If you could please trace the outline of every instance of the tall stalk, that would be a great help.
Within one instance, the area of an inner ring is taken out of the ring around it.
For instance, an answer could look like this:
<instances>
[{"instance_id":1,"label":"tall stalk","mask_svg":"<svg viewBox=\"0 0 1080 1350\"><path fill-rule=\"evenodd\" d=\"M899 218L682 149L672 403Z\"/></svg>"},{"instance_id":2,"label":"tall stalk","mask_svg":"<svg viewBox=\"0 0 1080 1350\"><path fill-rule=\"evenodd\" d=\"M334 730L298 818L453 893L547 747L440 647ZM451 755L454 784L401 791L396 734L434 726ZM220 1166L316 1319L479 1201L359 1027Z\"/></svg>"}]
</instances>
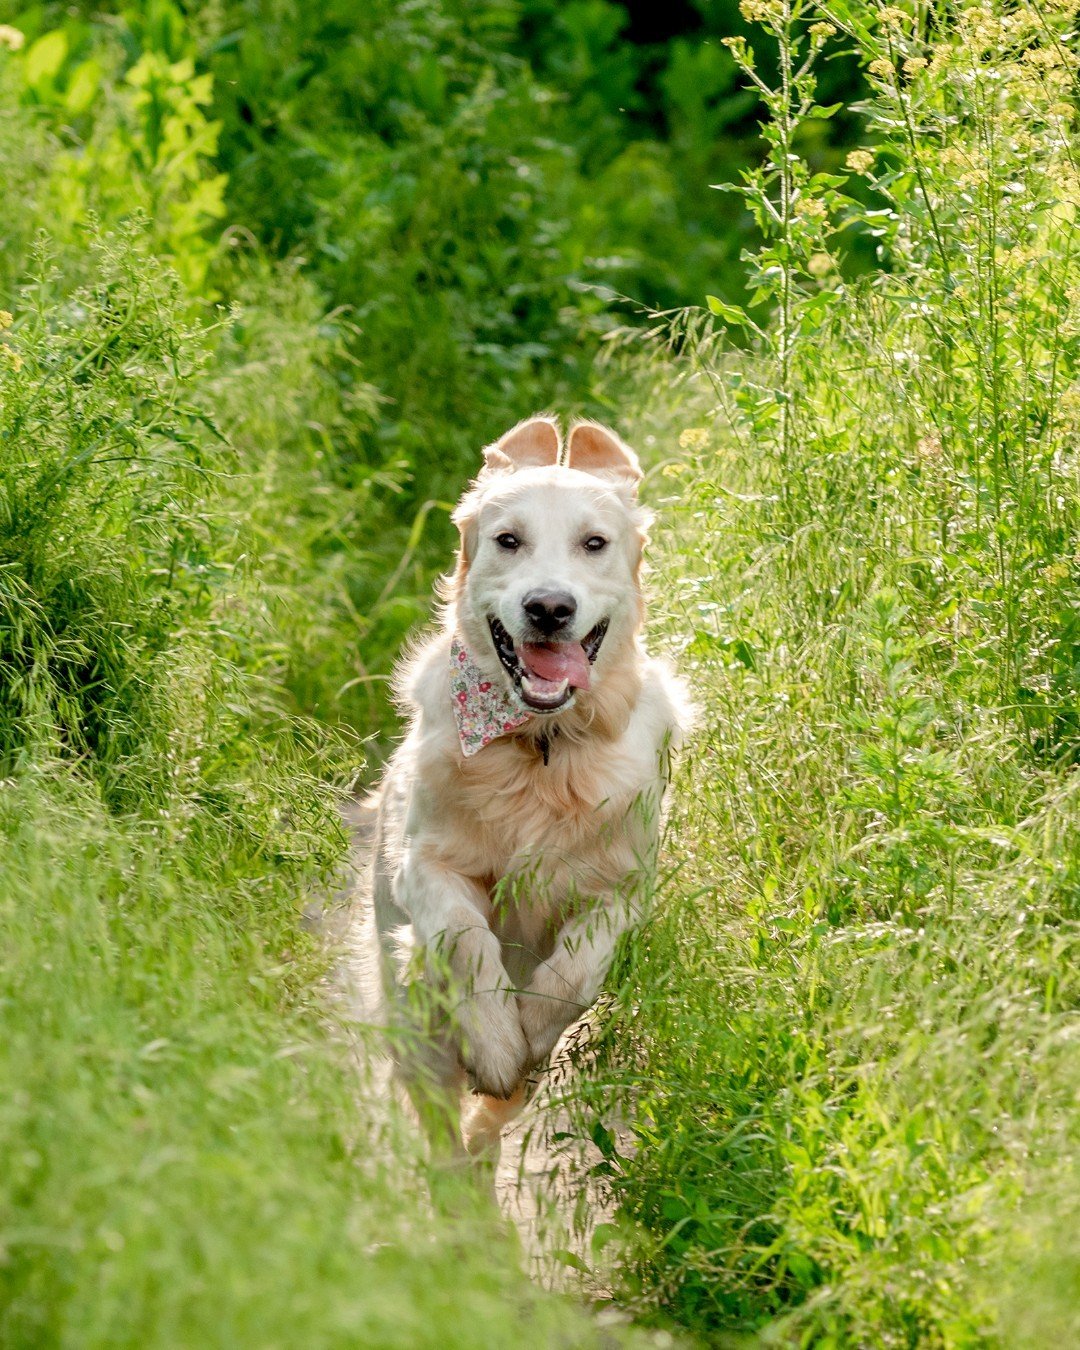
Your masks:
<instances>
[{"instance_id":1,"label":"tall stalk","mask_svg":"<svg viewBox=\"0 0 1080 1350\"><path fill-rule=\"evenodd\" d=\"M760 327L730 306L714 305L714 313L754 329L772 366L771 398L753 408L759 440L773 443L785 531L798 526L800 463L797 428L797 349L802 334L811 333L836 295L825 292L811 274L810 259L826 257L840 178L812 173L799 152L800 131L809 118L826 119L836 110L817 106L814 67L826 41L836 30L829 22L807 23L808 6L804 0L744 0L741 9L745 19L759 23L778 45L776 82L770 85L757 73L753 51L742 37L725 40L743 71L760 96L767 115L761 126L767 152L760 167L746 173L739 191L755 217L763 242L748 259L755 302L774 307L769 323Z\"/></svg>"}]
</instances>

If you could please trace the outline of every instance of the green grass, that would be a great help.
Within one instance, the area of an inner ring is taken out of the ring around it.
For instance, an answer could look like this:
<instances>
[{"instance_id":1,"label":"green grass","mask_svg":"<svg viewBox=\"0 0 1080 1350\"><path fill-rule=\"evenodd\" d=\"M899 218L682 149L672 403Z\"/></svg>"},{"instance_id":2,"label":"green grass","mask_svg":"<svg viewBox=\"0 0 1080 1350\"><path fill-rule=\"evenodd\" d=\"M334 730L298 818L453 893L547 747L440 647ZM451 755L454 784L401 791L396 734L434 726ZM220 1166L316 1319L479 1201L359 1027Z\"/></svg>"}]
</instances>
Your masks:
<instances>
[{"instance_id":1,"label":"green grass","mask_svg":"<svg viewBox=\"0 0 1080 1350\"><path fill-rule=\"evenodd\" d=\"M281 551L252 565L283 482L306 446L274 441L266 420L302 388L305 408L318 406L319 334L310 332L286 382L256 333L239 352L238 317L226 333L197 320L177 276L151 256L145 222L88 235L77 286L43 255L20 297L0 355L0 1036L0 1341L9 1346L457 1345L518 1343L522 1318L542 1343L586 1346L624 1339L577 1307L528 1283L513 1243L487 1206L463 1196L456 1219L433 1217L417 1142L374 1091L324 995L328 956L301 926L305 906L326 901L344 878L345 842L337 805L364 758L355 736L333 736L292 712L285 679L308 627L287 616L313 603L304 588L312 527L296 525L289 536L298 575L289 590ZM252 471L243 462L259 434L264 460Z\"/></svg>"},{"instance_id":2,"label":"green grass","mask_svg":"<svg viewBox=\"0 0 1080 1350\"><path fill-rule=\"evenodd\" d=\"M530 1286L515 1265L515 1247L478 1206L475 1217L436 1222L425 1203L422 1174L411 1137L392 1129L365 1092L352 1060L329 1044L314 990L319 967L297 924L304 893L274 858L254 859L236 847L236 821L194 819L186 832L148 822L118 824L88 790L58 772L5 787L0 825L5 838L0 1007L3 1011L1 1137L6 1162L0 1196L0 1337L9 1346L339 1345L432 1346L473 1344L479 1324L489 1345L518 1344L522 1317L542 1344L597 1345L600 1335L577 1309ZM298 766L283 807L303 806L307 792Z\"/></svg>"},{"instance_id":3,"label":"green grass","mask_svg":"<svg viewBox=\"0 0 1080 1350\"><path fill-rule=\"evenodd\" d=\"M597 1170L620 1207L618 1225L600 1234L621 1300L710 1336L757 1332L764 1343L820 1345L1050 1344L1076 1322L1075 1264L1067 1216L1075 1211L1080 794L1076 777L1078 522L1076 297L1064 285L1074 267L1075 163L1065 38L1073 12L998 19L973 9L926 34L901 12L876 28L866 7L825 6L877 64L866 161L881 205L871 217L787 157L795 124L815 95L805 76L772 95L774 160L745 187L751 204L778 203L754 269L777 307L748 360L690 318L680 363L661 365L651 393L686 446L652 480L662 504L656 637L692 676L702 717L684 764L668 833L668 872L654 921L629 947L599 1057L587 1068L577 1127L608 1150ZM831 260L859 222L878 229L886 269L870 283L844 284ZM769 23L796 71L807 53L778 4ZM603 1124L618 1110L631 1122L632 1145L615 1154Z\"/></svg>"},{"instance_id":4,"label":"green grass","mask_svg":"<svg viewBox=\"0 0 1080 1350\"><path fill-rule=\"evenodd\" d=\"M534 141L546 87L508 47L513 26L500 10L486 40L449 20L429 36L410 10L379 35L382 66L315 26L296 37L310 65L282 71L255 40L219 42L219 11L189 26L169 3L105 24L66 17L63 42L0 52L0 155L15 189L0 250L0 1066L0 1339L10 1345L474 1344L592 1344L626 1337L526 1280L507 1237L482 1210L435 1220L415 1144L372 1103L321 995L326 962L300 920L342 877L339 794L378 766L365 734L388 724L382 678L403 637L423 616L449 540L444 508L478 442L556 392L615 421L651 464L647 490L657 508L652 638L692 679L700 718L676 781L656 917L624 950L594 1052L572 1089L573 1131L601 1148L594 1178L618 1209L596 1235L594 1261L622 1309L713 1343L872 1346L1069 1344L1077 1335L1076 1009L1080 904L1080 504L1074 4L912 7L754 0L727 61L687 47L664 79L688 126L679 162L704 164L710 98L737 78L765 111L764 158L743 175L730 215L756 244L703 310L618 335L588 370L608 310L565 284L586 252L625 231L647 242L672 204L667 151L642 141L601 152L628 71L608 36L581 69L565 64L577 38L608 32L611 6L567 10L543 71L577 99L552 124L575 148ZM865 66L866 104L836 115L865 134L847 175L820 149L834 113L818 80L846 46ZM378 127L311 123L357 74ZM535 182L495 212L518 155ZM428 37L453 62L449 85L433 79ZM399 200L378 201L378 184L409 169ZM217 95L193 57L235 83Z\"/></svg>"}]
</instances>

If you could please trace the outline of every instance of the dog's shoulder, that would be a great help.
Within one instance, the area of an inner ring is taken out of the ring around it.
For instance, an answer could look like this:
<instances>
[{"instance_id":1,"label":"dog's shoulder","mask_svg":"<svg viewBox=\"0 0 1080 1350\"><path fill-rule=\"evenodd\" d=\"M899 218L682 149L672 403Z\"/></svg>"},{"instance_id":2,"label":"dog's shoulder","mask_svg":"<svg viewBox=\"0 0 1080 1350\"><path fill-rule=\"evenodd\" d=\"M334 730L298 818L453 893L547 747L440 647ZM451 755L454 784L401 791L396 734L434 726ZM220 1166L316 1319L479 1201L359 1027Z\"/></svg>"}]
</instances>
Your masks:
<instances>
[{"instance_id":1,"label":"dog's shoulder","mask_svg":"<svg viewBox=\"0 0 1080 1350\"><path fill-rule=\"evenodd\" d=\"M641 691L634 715L642 729L647 728L654 745L675 749L692 729L696 719L695 710L687 684L666 658L646 656L642 663Z\"/></svg>"}]
</instances>

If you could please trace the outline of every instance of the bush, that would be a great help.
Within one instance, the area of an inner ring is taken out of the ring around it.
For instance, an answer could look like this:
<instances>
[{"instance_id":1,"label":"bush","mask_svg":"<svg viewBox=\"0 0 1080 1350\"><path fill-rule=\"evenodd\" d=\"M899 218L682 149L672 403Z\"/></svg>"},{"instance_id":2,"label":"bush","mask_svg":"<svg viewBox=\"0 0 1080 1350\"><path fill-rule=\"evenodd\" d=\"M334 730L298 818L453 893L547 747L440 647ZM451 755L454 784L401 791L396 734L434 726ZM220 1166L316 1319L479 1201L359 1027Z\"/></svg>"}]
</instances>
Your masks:
<instances>
[{"instance_id":1,"label":"bush","mask_svg":"<svg viewBox=\"0 0 1080 1350\"><path fill-rule=\"evenodd\" d=\"M190 722L189 675L208 665L207 653L185 636L211 615L225 561L205 506L206 486L233 467L219 434L193 400L192 388L207 364L206 336L184 319L177 279L154 266L138 244L138 225L119 236L89 241L98 261L96 281L67 293L43 246L38 253L34 279L25 289L0 362L0 472L3 476L0 750L7 771L40 755L86 765L106 791L153 798L168 787L155 779L165 761L170 737Z\"/></svg>"}]
</instances>

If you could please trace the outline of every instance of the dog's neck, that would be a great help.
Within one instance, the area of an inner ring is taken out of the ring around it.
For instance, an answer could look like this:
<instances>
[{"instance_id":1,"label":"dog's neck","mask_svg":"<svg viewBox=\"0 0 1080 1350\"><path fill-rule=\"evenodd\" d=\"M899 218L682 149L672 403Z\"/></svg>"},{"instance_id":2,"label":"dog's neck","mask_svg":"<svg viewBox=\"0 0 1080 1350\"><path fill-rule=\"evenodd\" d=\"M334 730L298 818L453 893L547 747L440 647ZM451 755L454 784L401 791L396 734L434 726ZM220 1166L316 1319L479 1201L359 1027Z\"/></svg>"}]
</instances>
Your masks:
<instances>
[{"instance_id":1,"label":"dog's neck","mask_svg":"<svg viewBox=\"0 0 1080 1350\"><path fill-rule=\"evenodd\" d=\"M572 705L561 713L539 714L529 708L517 692L506 687L505 682L486 674L476 662L462 638L455 632L450 645L450 691L461 752L467 760L495 741L509 738L533 750L547 767L558 737L577 744L590 739L612 740L624 732L640 687L640 677L633 659L613 665L599 690L579 691Z\"/></svg>"}]
</instances>

